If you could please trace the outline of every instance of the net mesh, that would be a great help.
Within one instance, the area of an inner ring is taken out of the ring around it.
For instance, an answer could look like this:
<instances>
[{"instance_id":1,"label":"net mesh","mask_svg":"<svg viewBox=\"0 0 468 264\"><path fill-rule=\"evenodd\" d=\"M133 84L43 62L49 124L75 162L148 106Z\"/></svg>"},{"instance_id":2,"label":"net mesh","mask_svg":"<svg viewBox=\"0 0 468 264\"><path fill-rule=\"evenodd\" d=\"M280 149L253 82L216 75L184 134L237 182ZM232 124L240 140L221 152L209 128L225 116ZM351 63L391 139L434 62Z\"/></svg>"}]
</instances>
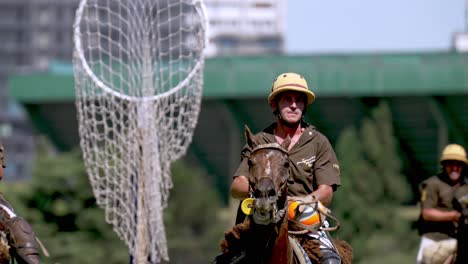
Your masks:
<instances>
[{"instance_id":1,"label":"net mesh","mask_svg":"<svg viewBox=\"0 0 468 264\"><path fill-rule=\"evenodd\" d=\"M156 263L161 259L169 260L163 219L163 209L167 203L172 182L170 175L170 164L184 154L190 142L198 117L202 92L205 37L206 24L203 7L200 1L174 0L82 0L77 10L74 28L74 66L76 98L79 126L80 142L87 171L98 205L105 209L106 221L112 224L115 231L127 244L137 263Z\"/></svg>"}]
</instances>

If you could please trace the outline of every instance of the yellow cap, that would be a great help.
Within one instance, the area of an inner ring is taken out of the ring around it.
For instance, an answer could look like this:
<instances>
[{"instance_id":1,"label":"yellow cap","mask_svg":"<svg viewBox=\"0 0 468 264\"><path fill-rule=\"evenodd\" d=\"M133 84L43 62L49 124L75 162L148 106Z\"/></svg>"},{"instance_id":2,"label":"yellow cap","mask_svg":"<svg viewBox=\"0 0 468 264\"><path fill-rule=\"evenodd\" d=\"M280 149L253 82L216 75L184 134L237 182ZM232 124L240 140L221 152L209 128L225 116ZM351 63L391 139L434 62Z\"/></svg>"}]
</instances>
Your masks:
<instances>
[{"instance_id":1,"label":"yellow cap","mask_svg":"<svg viewBox=\"0 0 468 264\"><path fill-rule=\"evenodd\" d=\"M272 86L272 90L268 97L268 99L271 106L276 96L280 93L286 91L295 91L304 93L307 97L307 105L311 104L315 99L315 94L308 89L307 83L304 77L296 73L290 73L283 73L279 75L274 82Z\"/></svg>"},{"instance_id":2,"label":"yellow cap","mask_svg":"<svg viewBox=\"0 0 468 264\"><path fill-rule=\"evenodd\" d=\"M440 161L442 164L444 161L451 160L463 162L466 165L468 165L468 162L465 149L460 145L456 144L449 144L443 149Z\"/></svg>"}]
</instances>

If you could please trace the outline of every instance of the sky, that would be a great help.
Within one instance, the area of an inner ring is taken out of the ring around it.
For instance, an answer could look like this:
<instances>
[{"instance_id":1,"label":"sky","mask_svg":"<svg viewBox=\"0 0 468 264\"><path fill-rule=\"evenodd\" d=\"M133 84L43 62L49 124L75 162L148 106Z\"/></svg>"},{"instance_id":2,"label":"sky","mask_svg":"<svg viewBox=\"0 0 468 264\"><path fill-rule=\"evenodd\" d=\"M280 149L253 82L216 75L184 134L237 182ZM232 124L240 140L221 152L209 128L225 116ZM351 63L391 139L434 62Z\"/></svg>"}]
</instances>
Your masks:
<instances>
[{"instance_id":1,"label":"sky","mask_svg":"<svg viewBox=\"0 0 468 264\"><path fill-rule=\"evenodd\" d=\"M365 52L407 52L448 50L451 46L453 33L465 31L465 4L468 0L325 0L288 0L287 4L286 43L286 51L291 54L312 53L342 53Z\"/></svg>"}]
</instances>

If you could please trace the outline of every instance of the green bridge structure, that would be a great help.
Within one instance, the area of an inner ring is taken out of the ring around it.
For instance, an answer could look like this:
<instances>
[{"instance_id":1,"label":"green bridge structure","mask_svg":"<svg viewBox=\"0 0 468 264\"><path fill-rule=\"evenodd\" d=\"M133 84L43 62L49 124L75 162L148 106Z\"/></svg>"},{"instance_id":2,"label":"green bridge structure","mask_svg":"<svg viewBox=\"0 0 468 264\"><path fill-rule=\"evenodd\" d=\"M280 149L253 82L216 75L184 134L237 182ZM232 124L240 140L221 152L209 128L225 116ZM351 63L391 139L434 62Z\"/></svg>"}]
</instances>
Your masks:
<instances>
[{"instance_id":1,"label":"green bridge structure","mask_svg":"<svg viewBox=\"0 0 468 264\"><path fill-rule=\"evenodd\" d=\"M244 123L256 133L274 121L267 99L273 81L280 72L296 72L302 74L307 80L310 88L318 98L308 109L306 120L315 126L330 139L331 143L335 143L341 131L346 127L359 125L362 118L369 115L371 109L382 101L386 101L391 109L395 136L402 155L403 171L415 188L420 181L437 172L439 153L446 143L458 143L468 148L468 53L444 52L425 52L421 53L326 54L322 55L288 55L208 58L205 64L204 87L202 105L199 121L186 157L189 161L201 166L227 202L229 185L240 158L240 150L244 143ZM59 150L67 150L79 144L73 73L71 62L56 62L51 64L47 72L12 76L8 83L11 95L24 106L37 131L48 136Z\"/></svg>"}]
</instances>

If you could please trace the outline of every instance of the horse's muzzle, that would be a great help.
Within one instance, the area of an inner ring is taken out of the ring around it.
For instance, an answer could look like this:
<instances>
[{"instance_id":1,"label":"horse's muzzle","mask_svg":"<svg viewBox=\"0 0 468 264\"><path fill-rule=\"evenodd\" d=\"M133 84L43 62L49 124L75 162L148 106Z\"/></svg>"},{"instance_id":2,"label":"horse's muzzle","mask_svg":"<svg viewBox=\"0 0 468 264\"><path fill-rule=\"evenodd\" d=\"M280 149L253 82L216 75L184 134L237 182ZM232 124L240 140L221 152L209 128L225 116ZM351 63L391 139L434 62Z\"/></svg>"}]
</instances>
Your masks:
<instances>
[{"instance_id":1,"label":"horse's muzzle","mask_svg":"<svg viewBox=\"0 0 468 264\"><path fill-rule=\"evenodd\" d=\"M272 198L261 198L255 199L254 206L253 215L253 219L256 224L264 225L268 225L269 224L274 223L275 215L277 211L277 209L276 198L270 197Z\"/></svg>"},{"instance_id":2,"label":"horse's muzzle","mask_svg":"<svg viewBox=\"0 0 468 264\"><path fill-rule=\"evenodd\" d=\"M256 187L255 198L253 206L254 208L253 215L253 219L256 224L265 225L269 224L274 223L275 215L278 209L277 202L278 199L274 184L271 178L264 177L257 183Z\"/></svg>"}]
</instances>

